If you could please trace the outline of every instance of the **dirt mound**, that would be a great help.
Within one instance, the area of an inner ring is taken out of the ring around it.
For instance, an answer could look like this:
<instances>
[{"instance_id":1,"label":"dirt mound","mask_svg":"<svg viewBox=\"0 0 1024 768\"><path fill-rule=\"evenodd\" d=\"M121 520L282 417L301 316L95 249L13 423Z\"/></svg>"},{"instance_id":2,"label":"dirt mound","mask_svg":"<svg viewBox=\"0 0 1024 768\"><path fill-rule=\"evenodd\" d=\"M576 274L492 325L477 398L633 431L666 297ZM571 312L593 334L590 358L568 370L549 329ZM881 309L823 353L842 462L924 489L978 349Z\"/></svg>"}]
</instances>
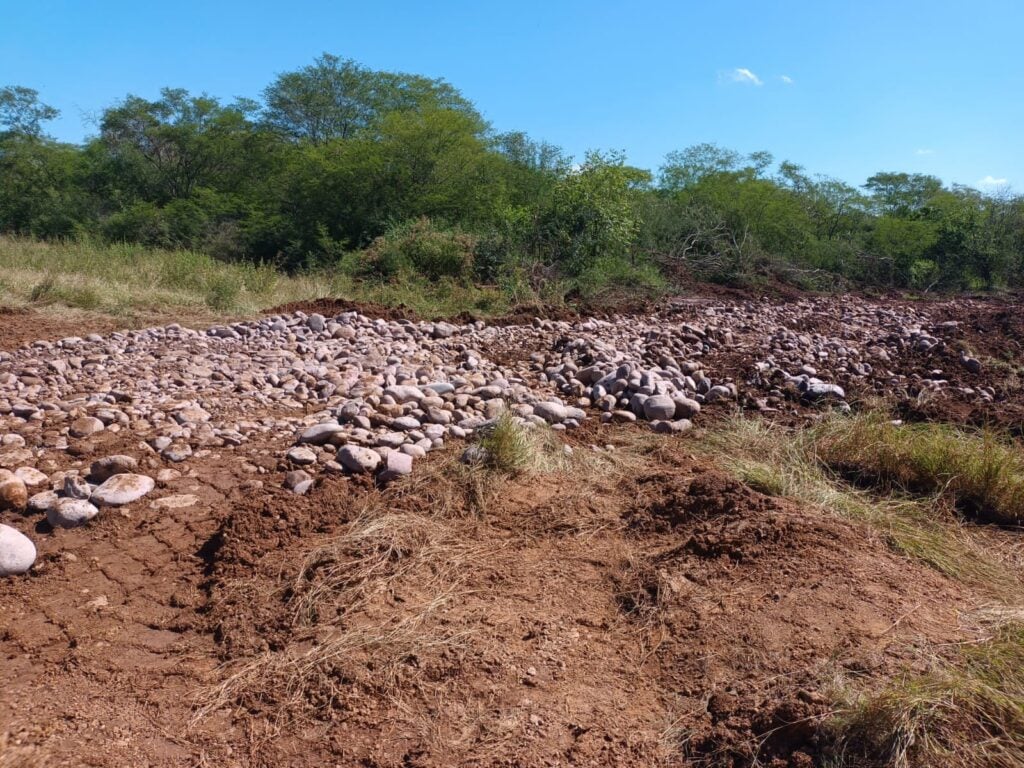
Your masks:
<instances>
[{"instance_id":1,"label":"dirt mound","mask_svg":"<svg viewBox=\"0 0 1024 768\"><path fill-rule=\"evenodd\" d=\"M317 313L330 318L346 312L356 312L374 318L381 318L387 320L416 320L420 319L414 311L401 304L394 307L365 302L359 302L336 298L324 298L310 301L297 301L279 305L264 311L266 315L290 314L301 311L307 314Z\"/></svg>"},{"instance_id":2,"label":"dirt mound","mask_svg":"<svg viewBox=\"0 0 1024 768\"><path fill-rule=\"evenodd\" d=\"M91 317L86 321L72 313L65 317L58 315L44 314L27 309L0 307L0 351L9 351L41 339L57 339L70 336L79 336L89 333L103 333L112 331L118 327L112 319L104 317Z\"/></svg>"},{"instance_id":3,"label":"dirt mound","mask_svg":"<svg viewBox=\"0 0 1024 768\"><path fill-rule=\"evenodd\" d=\"M629 510L633 530L645 530L643 553L623 576L620 602L627 614L657 637L649 661L662 683L680 696L680 749L687 757L727 766L767 765L811 766L823 748L819 729L830 709L826 681L863 674L884 676L913 661L915 645L949 641L955 636L956 610L966 599L961 590L936 574L899 558L862 528L758 493L713 469L689 478L663 474L641 482L637 501Z\"/></svg>"},{"instance_id":4,"label":"dirt mound","mask_svg":"<svg viewBox=\"0 0 1024 768\"><path fill-rule=\"evenodd\" d=\"M572 479L555 474L479 488L437 459L429 478L384 491L343 481L327 482L308 499L280 496L235 508L214 535L203 615L226 670L223 682L201 695L214 712L233 711L233 728L255 734L251 764L420 766L570 763L633 766L670 765L685 757L727 766L812 766L829 700L821 686L838 675L885 675L914 660L916 647L956 639L955 613L968 597L942 577L896 556L865 530L766 496L689 457L665 441L651 458L651 475L637 478L613 466Z\"/></svg>"}]
</instances>

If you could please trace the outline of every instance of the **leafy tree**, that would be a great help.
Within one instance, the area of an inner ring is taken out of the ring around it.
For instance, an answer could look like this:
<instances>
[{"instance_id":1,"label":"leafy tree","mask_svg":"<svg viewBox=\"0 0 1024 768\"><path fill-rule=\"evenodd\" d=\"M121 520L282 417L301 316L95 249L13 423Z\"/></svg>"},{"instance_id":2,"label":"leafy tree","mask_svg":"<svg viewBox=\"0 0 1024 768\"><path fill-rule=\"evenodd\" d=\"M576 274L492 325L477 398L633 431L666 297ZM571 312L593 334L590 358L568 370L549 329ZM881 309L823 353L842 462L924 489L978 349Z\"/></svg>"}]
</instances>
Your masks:
<instances>
[{"instance_id":1,"label":"leafy tree","mask_svg":"<svg viewBox=\"0 0 1024 768\"><path fill-rule=\"evenodd\" d=\"M324 53L311 64L299 70L282 74L263 92L266 103L265 122L283 135L295 140L322 144L335 139L347 139L375 125L389 112L402 111L454 110L479 118L472 106L454 87L442 80L407 74L373 71L351 60Z\"/></svg>"},{"instance_id":2,"label":"leafy tree","mask_svg":"<svg viewBox=\"0 0 1024 768\"><path fill-rule=\"evenodd\" d=\"M880 172L869 178L864 186L870 191L880 211L889 215L908 217L921 210L942 187L941 180L933 176L922 174L913 174L890 172Z\"/></svg>"},{"instance_id":3,"label":"leafy tree","mask_svg":"<svg viewBox=\"0 0 1024 768\"><path fill-rule=\"evenodd\" d=\"M252 123L241 107L221 105L217 99L206 95L192 96L185 90L165 88L156 102L130 95L118 105L107 110L102 117L100 137L123 178L129 180L144 199L159 203L190 196L198 187L224 188L238 182L239 178L257 171L250 163L259 143Z\"/></svg>"},{"instance_id":4,"label":"leafy tree","mask_svg":"<svg viewBox=\"0 0 1024 768\"><path fill-rule=\"evenodd\" d=\"M38 138L42 136L42 124L55 119L60 115L58 110L41 102L37 91L23 86L7 86L0 89L0 134L18 134L29 137Z\"/></svg>"}]
</instances>

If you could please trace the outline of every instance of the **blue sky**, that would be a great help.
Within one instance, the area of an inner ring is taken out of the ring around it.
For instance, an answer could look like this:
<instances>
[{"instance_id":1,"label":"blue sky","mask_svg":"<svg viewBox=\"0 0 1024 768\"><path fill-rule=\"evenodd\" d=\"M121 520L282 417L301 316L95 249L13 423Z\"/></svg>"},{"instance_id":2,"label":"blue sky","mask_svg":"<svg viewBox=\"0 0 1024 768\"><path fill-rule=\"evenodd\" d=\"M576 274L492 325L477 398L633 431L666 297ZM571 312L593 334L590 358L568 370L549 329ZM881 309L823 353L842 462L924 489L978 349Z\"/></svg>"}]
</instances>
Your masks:
<instances>
[{"instance_id":1,"label":"blue sky","mask_svg":"<svg viewBox=\"0 0 1024 768\"><path fill-rule=\"evenodd\" d=\"M301 67L325 50L379 68L443 77L464 91L498 130L521 129L580 155L588 148L623 149L633 164L656 170L667 151L707 141L746 152L762 149L816 171L859 184L877 170L933 173L946 181L977 185L1004 179L1019 192L1024 186L1024 4L1021 0L856 0L755 0L629 3L620 1L394 2L183 0L167 3L112 0L0 0L0 83L32 86L64 114L50 129L59 138L76 142L94 131L96 114L129 92L153 98L164 84L225 97L256 96L277 73Z\"/></svg>"}]
</instances>

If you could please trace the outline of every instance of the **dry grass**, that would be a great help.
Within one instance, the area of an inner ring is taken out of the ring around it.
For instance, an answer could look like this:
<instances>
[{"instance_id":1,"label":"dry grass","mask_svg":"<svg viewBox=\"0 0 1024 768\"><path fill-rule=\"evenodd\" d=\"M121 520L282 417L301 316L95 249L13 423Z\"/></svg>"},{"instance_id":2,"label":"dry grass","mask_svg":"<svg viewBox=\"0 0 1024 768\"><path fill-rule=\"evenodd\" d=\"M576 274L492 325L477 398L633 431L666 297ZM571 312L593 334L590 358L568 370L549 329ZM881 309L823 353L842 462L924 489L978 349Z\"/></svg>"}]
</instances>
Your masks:
<instances>
[{"instance_id":1,"label":"dry grass","mask_svg":"<svg viewBox=\"0 0 1024 768\"><path fill-rule=\"evenodd\" d=\"M286 303L336 297L388 306L403 306L427 317L450 316L467 311L487 316L508 311L508 298L497 288L468 285L449 280L408 280L388 283L357 280L342 268L287 276L268 265L219 261L203 253L155 249L129 244L103 244L87 241L46 242L0 235L0 306L26 307L55 313L68 308L120 318L178 315L177 319L213 320L220 316L250 315Z\"/></svg>"},{"instance_id":2,"label":"dry grass","mask_svg":"<svg viewBox=\"0 0 1024 768\"><path fill-rule=\"evenodd\" d=\"M480 463L485 469L512 476L534 472L548 472L566 468L569 462L564 445L550 429L526 423L514 416L510 410L504 410L493 422L482 427L476 432L476 444L482 450Z\"/></svg>"},{"instance_id":3,"label":"dry grass","mask_svg":"<svg viewBox=\"0 0 1024 768\"><path fill-rule=\"evenodd\" d=\"M989 557L954 518L946 512L942 496L933 494L915 497L894 493L877 494L841 481L819 456L818 451L823 442L835 446L834 440L846 421L853 425L855 420L838 418L817 428L794 432L758 419L737 418L718 426L707 436L706 441L724 465L750 486L764 493L788 497L820 507L840 516L866 523L879 531L896 551L924 562L941 572L999 596L1013 593L1017 586L1015 575L999 562Z\"/></svg>"},{"instance_id":4,"label":"dry grass","mask_svg":"<svg viewBox=\"0 0 1024 768\"><path fill-rule=\"evenodd\" d=\"M47 242L0 236L0 304L9 306L68 307L117 316L153 312L250 313L286 302L322 297L331 293L330 283L318 277L287 277L268 266L220 262L206 255L193 252L160 250L128 245L101 245L85 241Z\"/></svg>"},{"instance_id":5,"label":"dry grass","mask_svg":"<svg viewBox=\"0 0 1024 768\"><path fill-rule=\"evenodd\" d=\"M969 516L1005 525L1024 524L1024 452L991 431L968 431L944 424L928 423L896 426L879 413L850 418L828 420L816 431L814 445L818 457L827 465L858 482L889 489L941 495Z\"/></svg>"},{"instance_id":6,"label":"dry grass","mask_svg":"<svg viewBox=\"0 0 1024 768\"><path fill-rule=\"evenodd\" d=\"M991 639L979 644L965 646L954 659L936 660L933 669L925 675L908 675L879 693L862 697L832 723L837 755L832 766L890 766L894 768L931 768L936 765L952 768L1021 768L1024 764L1024 624L1012 623L1002 626Z\"/></svg>"}]
</instances>

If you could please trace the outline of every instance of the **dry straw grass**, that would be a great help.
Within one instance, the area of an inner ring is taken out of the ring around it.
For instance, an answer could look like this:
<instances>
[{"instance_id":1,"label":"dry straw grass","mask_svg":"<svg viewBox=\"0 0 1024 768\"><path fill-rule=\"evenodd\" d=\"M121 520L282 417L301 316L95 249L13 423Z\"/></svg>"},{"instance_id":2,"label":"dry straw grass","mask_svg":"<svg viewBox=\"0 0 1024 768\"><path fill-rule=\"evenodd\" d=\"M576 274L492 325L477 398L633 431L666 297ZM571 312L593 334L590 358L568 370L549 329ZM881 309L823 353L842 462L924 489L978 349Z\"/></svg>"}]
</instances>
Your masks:
<instances>
[{"instance_id":1,"label":"dry straw grass","mask_svg":"<svg viewBox=\"0 0 1024 768\"><path fill-rule=\"evenodd\" d=\"M839 450L836 440L847 429L860 429L858 419L838 418L814 428L794 432L759 419L737 418L720 426L707 436L706 441L723 463L750 486L764 493L793 498L847 518L866 523L876 529L896 551L924 562L941 572L999 596L1014 593L1018 585L1015 575L1000 562L988 556L949 511L942 496L935 493L919 496L888 492L880 494L850 485L835 474L819 452L822 445L828 445L832 456Z\"/></svg>"},{"instance_id":2,"label":"dry straw grass","mask_svg":"<svg viewBox=\"0 0 1024 768\"><path fill-rule=\"evenodd\" d=\"M935 659L932 671L899 679L878 693L855 698L832 724L836 756L832 763L835 768L870 765L897 768L931 768L936 765L952 768L1021 768L1024 764L1024 623L1012 622L999 627L994 636L983 643L964 646L955 657L948 660Z\"/></svg>"}]
</instances>

